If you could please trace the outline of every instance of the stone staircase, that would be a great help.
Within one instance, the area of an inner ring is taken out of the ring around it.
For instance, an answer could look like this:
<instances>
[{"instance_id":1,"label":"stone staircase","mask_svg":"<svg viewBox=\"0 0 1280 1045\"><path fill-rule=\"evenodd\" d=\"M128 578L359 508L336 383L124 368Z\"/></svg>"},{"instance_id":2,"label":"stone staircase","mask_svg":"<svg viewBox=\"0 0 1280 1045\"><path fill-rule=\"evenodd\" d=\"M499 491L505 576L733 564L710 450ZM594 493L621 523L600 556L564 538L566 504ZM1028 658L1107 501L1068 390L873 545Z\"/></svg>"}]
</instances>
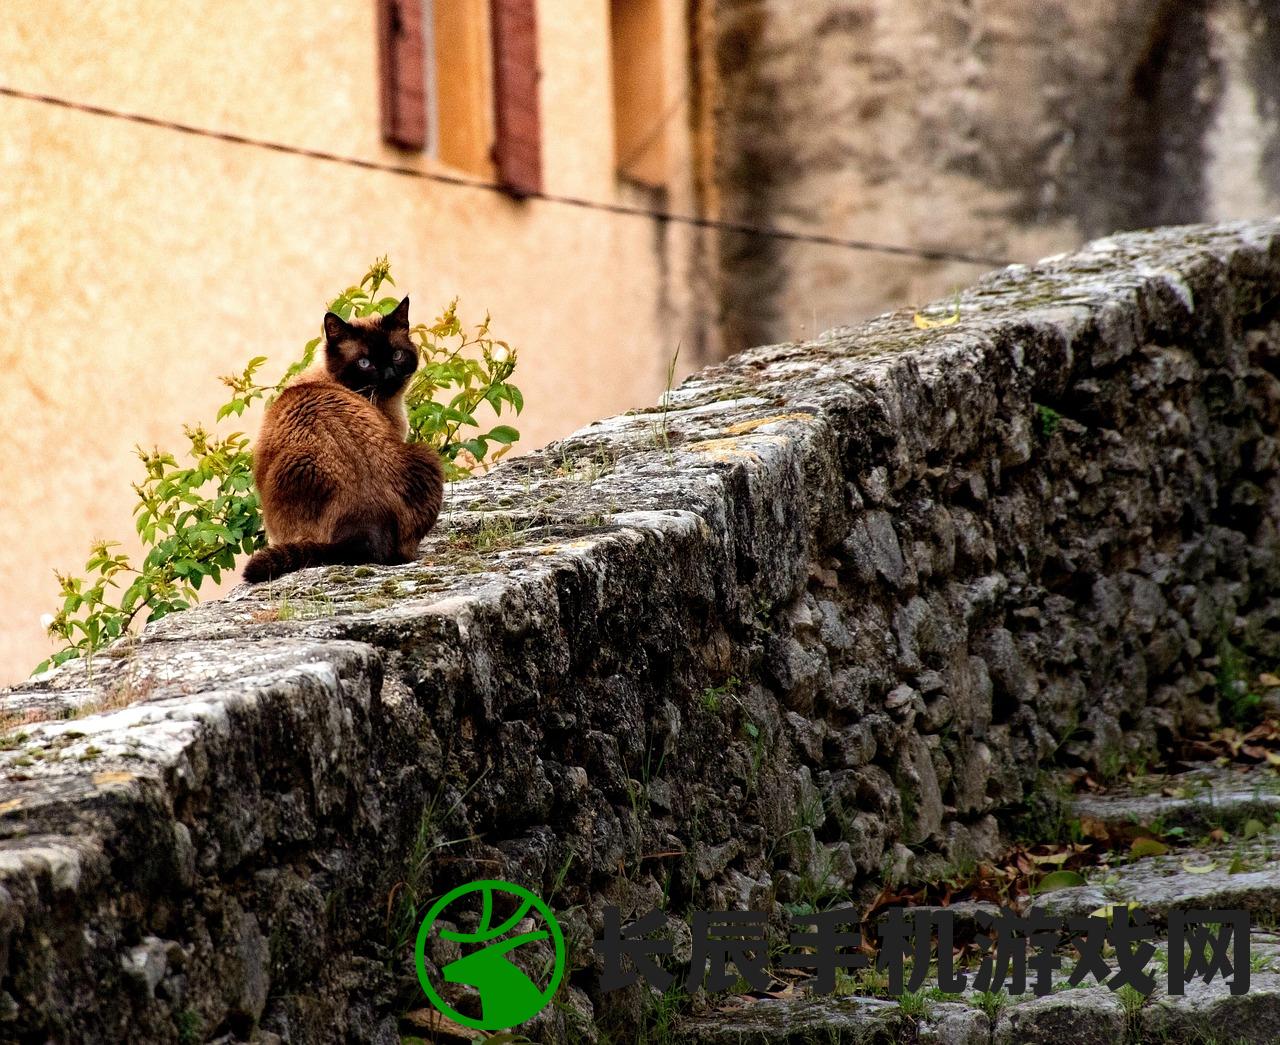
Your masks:
<instances>
[{"instance_id":1,"label":"stone staircase","mask_svg":"<svg viewBox=\"0 0 1280 1045\"><path fill-rule=\"evenodd\" d=\"M1115 791L1079 796L1072 802L1075 817L1116 833L1155 826L1168 844L1168 853L1138 857L1088 874L1086 884L1020 898L1020 907L1036 906L1065 919L1138 904L1157 927L1157 953L1148 966L1158 985L1150 997L1114 991L1087 978L1080 987L1065 989L1075 951L1065 947L1063 967L1054 976L1055 992L1045 997L965 995L958 1000L929 991L903 999L863 996L738 999L719 1010L688 1016L679 1027L678 1040L701 1045L799 1045L909 1043L948 1045L1270 1045L1280 1041L1280 811L1280 775L1269 766L1246 769L1205 764L1175 775L1147 778ZM1180 997L1167 993L1167 923L1170 910L1248 910L1251 919L1249 991L1237 997L1222 978L1189 983ZM998 911L993 904L957 903L958 926L981 910Z\"/></svg>"}]
</instances>

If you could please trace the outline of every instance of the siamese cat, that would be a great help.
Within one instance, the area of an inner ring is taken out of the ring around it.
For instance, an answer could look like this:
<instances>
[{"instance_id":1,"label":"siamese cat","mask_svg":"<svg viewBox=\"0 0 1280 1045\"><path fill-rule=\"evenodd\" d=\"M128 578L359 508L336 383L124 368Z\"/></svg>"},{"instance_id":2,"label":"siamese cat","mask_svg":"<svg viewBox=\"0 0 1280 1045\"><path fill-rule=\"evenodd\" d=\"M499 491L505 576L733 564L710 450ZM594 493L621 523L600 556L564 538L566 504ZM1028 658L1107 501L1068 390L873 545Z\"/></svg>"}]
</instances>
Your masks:
<instances>
[{"instance_id":1,"label":"siamese cat","mask_svg":"<svg viewBox=\"0 0 1280 1045\"><path fill-rule=\"evenodd\" d=\"M418 364L418 353L410 338L407 296L390 314L345 320L331 312L324 316L325 363L299 377L269 406L253 453L253 468L269 544L251 557L242 574L252 584L307 567L330 564L398 564L414 560L419 543L435 523L442 503L443 471L439 456L426 445L406 443L408 420L403 396Z\"/></svg>"}]
</instances>

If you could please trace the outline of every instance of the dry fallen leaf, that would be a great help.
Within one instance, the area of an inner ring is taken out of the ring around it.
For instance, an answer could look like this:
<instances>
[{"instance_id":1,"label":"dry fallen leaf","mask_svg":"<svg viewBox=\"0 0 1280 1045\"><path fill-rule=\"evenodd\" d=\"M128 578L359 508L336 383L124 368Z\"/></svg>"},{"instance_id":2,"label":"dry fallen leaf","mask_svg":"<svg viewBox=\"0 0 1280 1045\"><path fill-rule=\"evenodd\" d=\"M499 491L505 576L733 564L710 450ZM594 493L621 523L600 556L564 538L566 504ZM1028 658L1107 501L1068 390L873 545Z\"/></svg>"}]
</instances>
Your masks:
<instances>
[{"instance_id":1,"label":"dry fallen leaf","mask_svg":"<svg viewBox=\"0 0 1280 1045\"><path fill-rule=\"evenodd\" d=\"M135 779L135 774L127 771L107 771L93 775L92 780L95 786L103 786L127 783Z\"/></svg>"},{"instance_id":2,"label":"dry fallen leaf","mask_svg":"<svg viewBox=\"0 0 1280 1045\"><path fill-rule=\"evenodd\" d=\"M1153 838L1140 837L1133 840L1130 849L1131 855L1135 857L1161 856L1169 853L1169 847L1163 843Z\"/></svg>"},{"instance_id":3,"label":"dry fallen leaf","mask_svg":"<svg viewBox=\"0 0 1280 1045\"><path fill-rule=\"evenodd\" d=\"M1113 921L1115 911L1122 909L1131 911L1140 907L1140 903L1134 901L1130 901L1126 903L1109 903L1091 912L1091 917L1105 917L1109 924Z\"/></svg>"},{"instance_id":4,"label":"dry fallen leaf","mask_svg":"<svg viewBox=\"0 0 1280 1045\"><path fill-rule=\"evenodd\" d=\"M927 318L920 313L915 313L913 319L915 326L920 329L932 329L954 325L959 322L960 314L958 310L953 314L937 320Z\"/></svg>"},{"instance_id":5,"label":"dry fallen leaf","mask_svg":"<svg viewBox=\"0 0 1280 1045\"><path fill-rule=\"evenodd\" d=\"M1184 861L1181 866L1184 871L1188 873L1199 874L1205 874L1211 872L1217 868L1217 861L1212 861L1204 866L1196 866Z\"/></svg>"},{"instance_id":6,"label":"dry fallen leaf","mask_svg":"<svg viewBox=\"0 0 1280 1045\"><path fill-rule=\"evenodd\" d=\"M1111 837L1111 833L1107 825L1100 819L1083 814L1080 818L1080 830L1083 837L1090 838L1102 842L1108 842Z\"/></svg>"},{"instance_id":7,"label":"dry fallen leaf","mask_svg":"<svg viewBox=\"0 0 1280 1045\"><path fill-rule=\"evenodd\" d=\"M23 803L22 798L16 798L0 803L0 814L6 813L20 807Z\"/></svg>"},{"instance_id":8,"label":"dry fallen leaf","mask_svg":"<svg viewBox=\"0 0 1280 1045\"><path fill-rule=\"evenodd\" d=\"M1028 854L1031 860L1038 864L1062 864L1074 854L1071 850L1042 855L1036 854Z\"/></svg>"},{"instance_id":9,"label":"dry fallen leaf","mask_svg":"<svg viewBox=\"0 0 1280 1045\"><path fill-rule=\"evenodd\" d=\"M425 1008L406 1013L403 1019L414 1026L452 1038L471 1042L484 1036L451 1020L435 1010Z\"/></svg>"}]
</instances>

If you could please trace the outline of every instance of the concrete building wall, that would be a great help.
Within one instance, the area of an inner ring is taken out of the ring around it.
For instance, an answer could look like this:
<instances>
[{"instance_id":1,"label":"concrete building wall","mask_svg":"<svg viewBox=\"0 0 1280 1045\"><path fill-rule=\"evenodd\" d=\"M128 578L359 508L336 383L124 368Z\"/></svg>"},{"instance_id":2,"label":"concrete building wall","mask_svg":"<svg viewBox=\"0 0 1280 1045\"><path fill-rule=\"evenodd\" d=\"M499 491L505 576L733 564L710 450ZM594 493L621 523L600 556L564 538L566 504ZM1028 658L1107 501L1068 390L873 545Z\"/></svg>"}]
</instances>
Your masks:
<instances>
[{"instance_id":1,"label":"concrete building wall","mask_svg":"<svg viewBox=\"0 0 1280 1045\"><path fill-rule=\"evenodd\" d=\"M998 258L1027 261L1117 229L1259 215L1280 211L1280 3L1271 0L714 0L716 182L725 218L820 228L831 234L906 244L957 247ZM721 308L727 349L786 339L946 293L972 279L980 267L725 236L721 254Z\"/></svg>"},{"instance_id":2,"label":"concrete building wall","mask_svg":"<svg viewBox=\"0 0 1280 1045\"><path fill-rule=\"evenodd\" d=\"M216 379L259 353L283 367L317 331L325 302L382 254L390 255L399 290L411 293L417 319L429 319L455 294L473 322L491 310L495 331L521 352L517 380L526 397L521 447L534 447L600 415L655 401L676 344L702 342L687 279L690 233L678 227L364 170L11 98L0 98L0 293L5 317L0 342L0 490L0 680L20 677L48 652L39 617L56 599L53 569L79 570L91 538L130 536L135 444L180 446L182 422L210 421L225 392ZM375 6L371 0L297 0L288 4L195 0L177 6L119 1L9 0L0 32L0 81L8 86L290 145L431 170L437 161L384 146L380 136ZM543 166L547 191L608 201L638 196L615 176L608 1L557 0L539 5ZM678 118L669 125L667 206L690 206L688 134ZM663 49L669 67L679 71L687 53L683 2L663 0Z\"/></svg>"}]
</instances>

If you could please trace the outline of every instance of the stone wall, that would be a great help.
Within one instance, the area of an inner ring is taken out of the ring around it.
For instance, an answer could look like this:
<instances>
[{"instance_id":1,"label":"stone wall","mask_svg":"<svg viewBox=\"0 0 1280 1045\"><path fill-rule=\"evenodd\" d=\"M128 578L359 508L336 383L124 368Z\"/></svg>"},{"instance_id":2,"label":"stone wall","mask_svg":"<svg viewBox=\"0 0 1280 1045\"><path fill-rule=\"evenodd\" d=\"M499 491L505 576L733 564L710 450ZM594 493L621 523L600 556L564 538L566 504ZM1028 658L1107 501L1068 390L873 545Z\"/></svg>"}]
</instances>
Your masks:
<instances>
[{"instance_id":1,"label":"stone wall","mask_svg":"<svg viewBox=\"0 0 1280 1045\"><path fill-rule=\"evenodd\" d=\"M397 1015L422 1004L408 953L425 901L464 881L499 876L531 886L554 906L571 945L565 1001L528 1035L557 1041L636 1024L641 997L601 993L590 945L605 905L764 909L875 893L886 878L988 855L999 845L997 817L1017 810L1051 763L1110 771L1218 718L1220 654L1280 658L1280 222L1121 235L1068 256L995 274L961 295L958 324L921 331L905 311L810 341L756 349L689 379L658 408L609 419L452 490L446 518L414 566L315 570L165 619L131 642L6 694L0 775L0 1040L21 1042L394 1041Z\"/></svg>"},{"instance_id":2,"label":"stone wall","mask_svg":"<svg viewBox=\"0 0 1280 1045\"><path fill-rule=\"evenodd\" d=\"M714 41L716 185L721 214L731 219L783 224L891 243L958 248L1013 261L1034 258L1118 229L1240 218L1280 211L1280 0L982 0L705 0L715 11L706 32ZM719 241L724 343L731 350L854 321L911 300L927 300L969 282L979 270L963 264L862 254L804 245L767 245L729 235Z\"/></svg>"}]
</instances>

